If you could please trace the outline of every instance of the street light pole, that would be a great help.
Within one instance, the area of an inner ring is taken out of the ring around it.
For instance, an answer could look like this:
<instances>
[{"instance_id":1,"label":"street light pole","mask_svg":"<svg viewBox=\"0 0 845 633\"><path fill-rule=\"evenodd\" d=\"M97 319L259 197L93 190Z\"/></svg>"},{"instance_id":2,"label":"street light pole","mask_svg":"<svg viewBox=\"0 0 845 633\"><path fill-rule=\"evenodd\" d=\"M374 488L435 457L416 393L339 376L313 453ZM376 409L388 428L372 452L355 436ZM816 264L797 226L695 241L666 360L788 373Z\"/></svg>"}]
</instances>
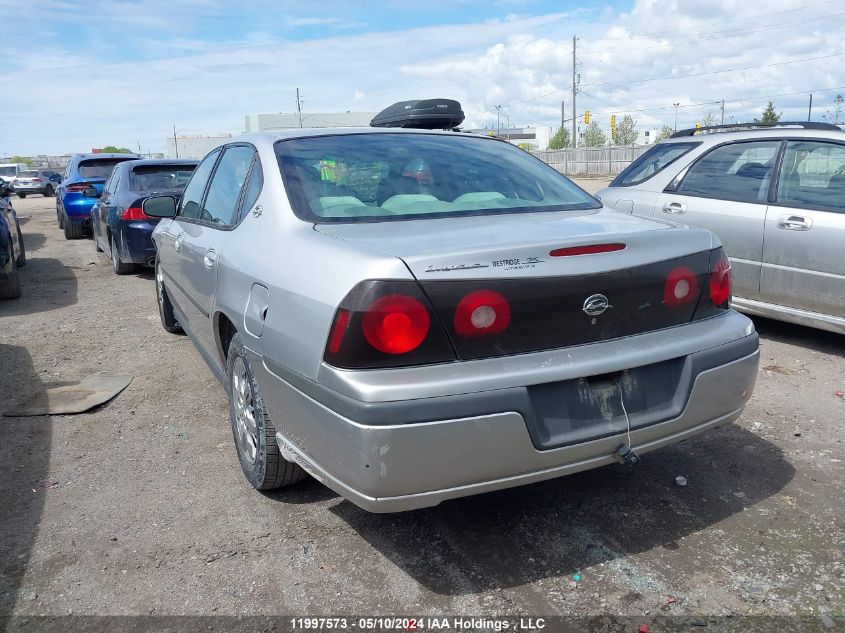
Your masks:
<instances>
[{"instance_id":1,"label":"street light pole","mask_svg":"<svg viewBox=\"0 0 845 633\"><path fill-rule=\"evenodd\" d=\"M673 104L675 108L674 129L674 131L677 131L677 122L678 108L680 104L677 102L673 103Z\"/></svg>"},{"instance_id":2,"label":"street light pole","mask_svg":"<svg viewBox=\"0 0 845 633\"><path fill-rule=\"evenodd\" d=\"M179 156L178 151L178 147L177 134L175 124L173 126L173 134L174 144L176 157L178 160Z\"/></svg>"}]
</instances>

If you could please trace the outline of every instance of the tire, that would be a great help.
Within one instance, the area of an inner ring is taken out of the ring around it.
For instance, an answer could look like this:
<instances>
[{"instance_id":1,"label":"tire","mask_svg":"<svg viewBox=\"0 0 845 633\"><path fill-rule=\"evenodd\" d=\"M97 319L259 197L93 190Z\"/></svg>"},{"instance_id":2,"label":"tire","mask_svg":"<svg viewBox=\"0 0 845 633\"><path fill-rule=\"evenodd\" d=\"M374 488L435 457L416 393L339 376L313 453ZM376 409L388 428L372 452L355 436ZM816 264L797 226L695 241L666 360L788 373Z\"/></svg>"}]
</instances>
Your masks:
<instances>
[{"instance_id":1,"label":"tire","mask_svg":"<svg viewBox=\"0 0 845 633\"><path fill-rule=\"evenodd\" d=\"M81 224L75 224L63 217L62 220L62 228L64 229L65 239L69 240L76 239L82 239L85 235L85 227Z\"/></svg>"},{"instance_id":2,"label":"tire","mask_svg":"<svg viewBox=\"0 0 845 633\"><path fill-rule=\"evenodd\" d=\"M173 307L166 290L163 277L158 258L156 256L155 267L155 273L156 295L162 327L168 332L176 334L184 332L182 328L175 317Z\"/></svg>"},{"instance_id":3,"label":"tire","mask_svg":"<svg viewBox=\"0 0 845 633\"><path fill-rule=\"evenodd\" d=\"M64 215L62 211L57 204L57 210L56 208L57 218L57 222L59 229L63 229L63 215Z\"/></svg>"},{"instance_id":4,"label":"tire","mask_svg":"<svg viewBox=\"0 0 845 633\"><path fill-rule=\"evenodd\" d=\"M22 192L18 192L17 194L20 199L25 199L27 194Z\"/></svg>"},{"instance_id":5,"label":"tire","mask_svg":"<svg viewBox=\"0 0 845 633\"><path fill-rule=\"evenodd\" d=\"M104 252L102 248L100 246L97 239L97 236L93 234L93 230L92 229L92 234L94 242L96 252L98 253L102 253Z\"/></svg>"},{"instance_id":6,"label":"tire","mask_svg":"<svg viewBox=\"0 0 845 633\"><path fill-rule=\"evenodd\" d=\"M135 270L135 265L132 263L126 263L122 261L116 247L115 241L113 236L110 236L110 245L112 265L116 275L125 275L131 273Z\"/></svg>"},{"instance_id":7,"label":"tire","mask_svg":"<svg viewBox=\"0 0 845 633\"><path fill-rule=\"evenodd\" d=\"M20 297L22 293L17 268L13 265L12 270L8 275L6 283L0 283L0 300L15 299ZM11 249L11 239L10 241L10 251Z\"/></svg>"},{"instance_id":8,"label":"tire","mask_svg":"<svg viewBox=\"0 0 845 633\"><path fill-rule=\"evenodd\" d=\"M230 418L235 444L242 469L248 481L258 490L269 490L289 486L304 479L308 474L299 466L284 459L276 442L276 430L265 409L258 384L254 377L239 334L235 333L229 345L227 360L228 391L230 407Z\"/></svg>"},{"instance_id":9,"label":"tire","mask_svg":"<svg viewBox=\"0 0 845 633\"><path fill-rule=\"evenodd\" d=\"M54 194L54 190L52 186L51 185L47 185L46 187L43 195L46 197L52 197Z\"/></svg>"},{"instance_id":10,"label":"tire","mask_svg":"<svg viewBox=\"0 0 845 633\"><path fill-rule=\"evenodd\" d=\"M24 267L26 264L26 256L25 247L21 231L18 225L17 230L19 245L19 254L16 260L16 264L18 268Z\"/></svg>"}]
</instances>

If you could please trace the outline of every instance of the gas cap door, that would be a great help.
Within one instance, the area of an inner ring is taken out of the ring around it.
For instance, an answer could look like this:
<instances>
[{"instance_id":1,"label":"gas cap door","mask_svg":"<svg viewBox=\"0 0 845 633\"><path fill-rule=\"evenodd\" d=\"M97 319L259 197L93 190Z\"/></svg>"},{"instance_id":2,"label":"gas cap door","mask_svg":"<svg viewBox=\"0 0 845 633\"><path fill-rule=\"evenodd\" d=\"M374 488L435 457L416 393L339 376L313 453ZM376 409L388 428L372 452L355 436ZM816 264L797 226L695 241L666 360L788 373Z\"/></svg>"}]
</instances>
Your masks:
<instances>
[{"instance_id":1,"label":"gas cap door","mask_svg":"<svg viewBox=\"0 0 845 633\"><path fill-rule=\"evenodd\" d=\"M244 323L247 333L257 338L262 335L265 321L269 307L269 290L264 286L256 283L252 286L246 308L244 319Z\"/></svg>"}]
</instances>

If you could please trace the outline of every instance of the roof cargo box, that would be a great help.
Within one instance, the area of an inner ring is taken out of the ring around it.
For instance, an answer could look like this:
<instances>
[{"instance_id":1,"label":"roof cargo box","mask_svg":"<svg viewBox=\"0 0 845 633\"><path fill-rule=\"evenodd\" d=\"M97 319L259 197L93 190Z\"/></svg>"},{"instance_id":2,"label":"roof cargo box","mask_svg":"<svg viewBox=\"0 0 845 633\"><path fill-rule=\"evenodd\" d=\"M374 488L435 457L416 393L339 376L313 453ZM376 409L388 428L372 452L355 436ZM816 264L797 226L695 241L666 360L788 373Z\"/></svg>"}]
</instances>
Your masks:
<instances>
[{"instance_id":1,"label":"roof cargo box","mask_svg":"<svg viewBox=\"0 0 845 633\"><path fill-rule=\"evenodd\" d=\"M400 102L390 106L375 116L369 124L373 127L392 127L430 129L451 129L461 124L465 117L459 102L448 99L427 99L423 100L413 100Z\"/></svg>"}]
</instances>

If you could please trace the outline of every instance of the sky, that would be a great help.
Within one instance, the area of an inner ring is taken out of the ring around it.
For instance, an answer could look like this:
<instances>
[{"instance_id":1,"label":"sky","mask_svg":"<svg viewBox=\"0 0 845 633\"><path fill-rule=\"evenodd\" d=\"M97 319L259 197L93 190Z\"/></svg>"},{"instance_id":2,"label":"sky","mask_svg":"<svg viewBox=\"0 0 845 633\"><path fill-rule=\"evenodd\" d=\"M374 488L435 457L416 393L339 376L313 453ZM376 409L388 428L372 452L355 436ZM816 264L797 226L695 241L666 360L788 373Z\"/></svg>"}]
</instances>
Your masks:
<instances>
[{"instance_id":1,"label":"sky","mask_svg":"<svg viewBox=\"0 0 845 633\"><path fill-rule=\"evenodd\" d=\"M572 37L577 35L578 117L587 109L606 130L610 115L632 114L641 130L674 124L677 103L677 128L690 127L710 113L718 123L724 98L725 122L753 120L771 99L785 120L807 120L810 91L814 93L812 119L833 115L834 97L845 90L845 5L839 0L775 0L739 3L734 0L613 0L604 3L539 0L388 0L384 1L198 0L32 0L0 0L0 80L4 86L0 133L0 155L62 154L110 145L162 152L175 124L178 134L207 135L243 132L245 114L295 111L295 89L301 89L304 112L377 111L399 100L434 97L459 99L467 115L466 127L496 126L496 105L501 105L502 125L560 125L561 100L571 117Z\"/></svg>"}]
</instances>

